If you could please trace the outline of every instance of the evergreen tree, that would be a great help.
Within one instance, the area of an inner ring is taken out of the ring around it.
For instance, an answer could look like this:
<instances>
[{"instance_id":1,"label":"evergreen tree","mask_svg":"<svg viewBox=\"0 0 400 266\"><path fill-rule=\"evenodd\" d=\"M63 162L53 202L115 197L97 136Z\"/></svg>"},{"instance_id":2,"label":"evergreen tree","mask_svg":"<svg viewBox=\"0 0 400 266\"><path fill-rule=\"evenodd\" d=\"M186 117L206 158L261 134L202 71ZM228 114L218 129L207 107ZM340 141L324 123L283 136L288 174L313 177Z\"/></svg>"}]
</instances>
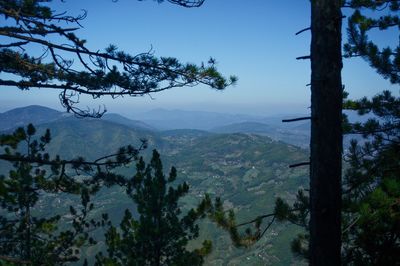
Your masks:
<instances>
[{"instance_id":1,"label":"evergreen tree","mask_svg":"<svg viewBox=\"0 0 400 266\"><path fill-rule=\"evenodd\" d=\"M400 191L400 181L398 177L400 169L400 97L394 97L389 91L385 91L370 100L366 97L356 101L348 100L344 102L345 109L357 110L360 115L373 114L375 118L370 118L366 122L350 124L345 120L345 132L349 134L361 134L364 138L363 142L359 143L353 140L344 158L346 167L343 178L342 236L343 238L342 263L346 265L397 265L400 248L400 207L399 203ZM279 214L279 220L295 222L309 217L304 216L304 210L308 210L307 201L298 198L293 207L302 207L294 212L289 204L278 198L276 209ZM307 245L309 238L309 234L302 234L292 241L292 249L295 253L307 258L309 257L309 252Z\"/></svg>"},{"instance_id":2,"label":"evergreen tree","mask_svg":"<svg viewBox=\"0 0 400 266\"><path fill-rule=\"evenodd\" d=\"M348 20L347 36L348 42L344 47L344 55L347 57L361 57L367 61L371 67L375 69L383 78L388 79L394 84L400 84L400 46L392 47L389 46L382 48L376 43L370 39L369 32L376 30L383 31L399 29L400 21L399 15L400 7L400 1L391 1L385 0L381 1L365 0L352 0L345 2L344 6L355 10Z\"/></svg>"},{"instance_id":3,"label":"evergreen tree","mask_svg":"<svg viewBox=\"0 0 400 266\"><path fill-rule=\"evenodd\" d=\"M356 123L348 127L348 131L353 134L362 134L366 141L360 144L353 140L345 159L349 166L344 175L344 184L343 229L344 243L343 262L347 264L362 265L397 265L400 251L400 181L399 177L400 169L400 97L394 97L388 90L370 99L364 98L357 101L346 101L345 106L349 109L357 110L360 115L372 113L374 117L363 123Z\"/></svg>"},{"instance_id":4,"label":"evergreen tree","mask_svg":"<svg viewBox=\"0 0 400 266\"><path fill-rule=\"evenodd\" d=\"M211 251L211 241L205 241L201 249L188 251L186 247L189 241L198 237L199 229L196 220L200 217L198 212L192 209L184 215L178 205L179 199L188 193L189 186L185 183L176 186L172 185L177 175L176 169L172 167L168 177L164 176L162 164L159 153L154 149L150 164L146 165L142 157L137 164L136 173L127 185L127 192L135 204L139 217L135 218L130 211L126 210L119 229L111 225L106 234L106 240L108 255L98 254L96 258L96 265L202 265L203 257Z\"/></svg>"},{"instance_id":5,"label":"evergreen tree","mask_svg":"<svg viewBox=\"0 0 400 266\"><path fill-rule=\"evenodd\" d=\"M13 164L8 176L0 175L0 266L7 262L19 264L40 265L62 265L80 259L80 249L83 245L94 244L95 240L91 238L89 232L102 224L89 217L90 211L95 207L90 201L91 194L97 192L101 183L112 183L123 178L111 172L113 168L129 163L137 158L138 150L129 146L121 149L115 154L104 157L92 162L86 161L82 158L70 160L64 160L57 156L52 159L45 149L51 140L50 131L46 131L40 138L35 136L36 130L31 124L25 128L18 128L14 133L0 136L0 145L2 152L0 158ZM51 195L61 197L62 195L70 197L76 201L81 197L81 207L69 205L69 210L60 210L60 213L55 213L43 204Z\"/></svg>"},{"instance_id":6,"label":"evergreen tree","mask_svg":"<svg viewBox=\"0 0 400 266\"><path fill-rule=\"evenodd\" d=\"M80 116L101 116L106 110L81 110L78 105L80 95L88 95L96 98L107 96L114 98L120 96L140 96L165 90L176 87L194 86L200 83L219 90L235 82L236 78L231 76L227 81L216 69L215 60L211 59L205 64L198 66L191 64L183 64L174 58L168 57L156 58L151 51L134 55L119 50L114 44L103 50L91 50L87 48L86 41L75 34L81 26L82 21L86 16L86 12L79 16L75 17L69 15L65 12L53 11L47 6L50 1L36 0L0 0L0 15L6 22L0 29L0 35L3 39L0 49L0 73L5 74L0 80L0 85L16 87L22 90L37 88L42 88L60 91L59 97L62 104L68 112L72 112ZM201 5L202 1L178 0L169 0L169 2L189 7ZM35 50L40 52L36 55Z\"/></svg>"},{"instance_id":7,"label":"evergreen tree","mask_svg":"<svg viewBox=\"0 0 400 266\"><path fill-rule=\"evenodd\" d=\"M230 232L233 242L240 246L244 243L248 245L257 240L264 234L260 232L261 220L270 219L263 232L268 229L273 220L287 221L305 228L305 233L300 234L291 242L294 253L308 259L312 265L339 265L340 263L354 265L398 265L400 223L399 208L399 159L400 100L387 91L376 96L371 100L366 98L356 101L344 101L344 108L358 111L360 115L371 113L376 117L364 123L349 124L345 115L343 125L344 133L362 134L365 139L361 144L354 141L345 156L346 168L343 178L343 185L340 186L341 173L337 171L341 168L337 157L340 153L341 143L339 134L341 126L337 123L338 113L342 108L338 101L342 94L338 84L334 89L334 95L329 97L325 87L329 79L324 79L322 74L317 73L311 77L316 86L312 94L312 135L320 139L318 143L312 136L311 145L311 200L308 191L300 190L294 203L290 204L279 197L276 201L274 213L262 215L242 224L237 224L232 213L227 216L225 210L216 208L217 204L210 208L210 217ZM368 32L374 29L385 30L392 27L398 28L400 24L398 14L400 1L351 0L342 2L343 7L356 9L348 21L348 42L344 47L344 55L348 57L361 56L383 77L395 84L400 83L399 73L400 65L400 47L380 49L378 45L368 39ZM311 48L311 60L324 71L329 71L332 59L323 64L325 58L335 57L334 62L339 63L340 48L335 41L329 43L328 39L338 37L338 32L319 37L315 30L332 26L331 31L340 30L337 26L339 15L337 2L333 1L310 1L313 7L312 30L313 42L329 49L321 53L321 57L312 57L316 49ZM243 235L237 234L237 227L249 224L255 225L255 231L246 230L248 234ZM327 217L334 212L336 218L310 221L310 212L319 215ZM371 17L371 11L384 11L389 10L384 16ZM337 102L330 115L327 111L333 98ZM326 174L316 175L315 166L321 163L320 170ZM343 204L340 208L340 187L343 192ZM336 12L337 16L329 17L325 12ZM343 241L342 252L339 245L341 236ZM340 74L340 64L337 65L336 74ZM320 227L323 232L317 233L315 226ZM335 116L336 126L332 123L331 116ZM313 147L321 150L313 155ZM340 225L340 210L342 214L342 229ZM324 84L319 89L318 81ZM328 141L332 136L337 141ZM326 252L326 256L315 249ZM320 210L311 208L316 205Z\"/></svg>"},{"instance_id":8,"label":"evergreen tree","mask_svg":"<svg viewBox=\"0 0 400 266\"><path fill-rule=\"evenodd\" d=\"M373 114L374 118L369 119L363 123L358 122L350 124L344 114L343 131L348 134L361 134L364 138L363 142L352 141L351 145L345 156L346 167L343 178L342 235L343 239L342 264L359 265L398 265L400 216L398 201L400 193L399 172L399 157L400 101L387 90L369 100L365 97L358 101L344 100L344 109L357 110L359 115ZM348 21L348 43L344 45L345 57L362 56L383 77L396 84L400 83L399 74L399 46L394 49L389 47L382 49L368 38L368 32L374 29L385 30L391 27L398 27L399 23L398 13L400 1L345 1L344 6L356 9ZM287 203L279 199L282 204L276 204L282 220L296 221L304 218L304 211L307 207L302 200L295 201L295 205L301 205L303 212L294 211ZM308 258L312 255L307 245L311 237L307 234L301 234L292 243L292 248L294 252ZM387 10L391 10L383 16L371 17L375 13L363 14L364 10L376 12Z\"/></svg>"}]
</instances>

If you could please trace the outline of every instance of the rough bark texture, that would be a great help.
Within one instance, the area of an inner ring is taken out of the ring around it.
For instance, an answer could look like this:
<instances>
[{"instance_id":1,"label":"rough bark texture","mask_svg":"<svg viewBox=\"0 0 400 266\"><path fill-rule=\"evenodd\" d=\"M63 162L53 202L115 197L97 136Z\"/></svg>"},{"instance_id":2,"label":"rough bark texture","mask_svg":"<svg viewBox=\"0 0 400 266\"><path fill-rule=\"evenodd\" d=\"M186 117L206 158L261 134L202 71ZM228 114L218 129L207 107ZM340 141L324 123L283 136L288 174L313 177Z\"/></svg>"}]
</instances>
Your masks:
<instances>
[{"instance_id":1,"label":"rough bark texture","mask_svg":"<svg viewBox=\"0 0 400 266\"><path fill-rule=\"evenodd\" d=\"M342 113L342 95L341 72L342 65L341 48L341 19L340 0L311 0L312 13L311 18L311 30L312 34L311 49L311 99L312 119L311 132L310 199L311 203L310 220L310 265L340 265L341 233L341 173L342 139L341 121Z\"/></svg>"}]
</instances>

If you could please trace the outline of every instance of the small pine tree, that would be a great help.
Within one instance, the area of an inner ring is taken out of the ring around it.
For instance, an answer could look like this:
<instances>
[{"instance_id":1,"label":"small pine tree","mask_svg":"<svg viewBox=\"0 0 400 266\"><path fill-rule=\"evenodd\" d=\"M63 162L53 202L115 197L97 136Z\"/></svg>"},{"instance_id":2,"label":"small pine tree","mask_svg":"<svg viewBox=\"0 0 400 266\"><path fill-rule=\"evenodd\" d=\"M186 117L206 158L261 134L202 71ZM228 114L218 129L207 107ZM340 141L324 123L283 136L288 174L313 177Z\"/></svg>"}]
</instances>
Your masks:
<instances>
[{"instance_id":1,"label":"small pine tree","mask_svg":"<svg viewBox=\"0 0 400 266\"><path fill-rule=\"evenodd\" d=\"M176 169L172 167L168 177L164 175L159 153L154 149L150 164L146 165L142 157L137 164L137 171L135 175L127 185L127 193L136 205L139 217L135 218L130 211L126 210L119 229L111 225L106 234L106 240L108 256L99 253L96 258L96 265L202 265L203 257L211 251L211 241L205 241L201 249L189 251L185 248L189 241L198 237L199 227L195 222L199 217L198 212L192 209L184 215L178 205L178 200L188 193L189 186L185 183L176 186L172 184L176 179L177 174Z\"/></svg>"},{"instance_id":2,"label":"small pine tree","mask_svg":"<svg viewBox=\"0 0 400 266\"><path fill-rule=\"evenodd\" d=\"M0 159L13 163L8 176L0 174L0 266L4 263L10 263L36 265L63 265L80 259L80 249L83 245L96 243L90 236L89 231L101 225L99 222L89 218L90 212L95 206L90 202L91 194L97 192L101 183L110 184L121 181L122 177L109 171L114 168L128 163L137 158L138 150L130 146L122 148L115 154L104 157L92 162L86 161L82 158L64 160L57 156L53 158L45 151L51 140L49 129L40 138L36 136L36 128L30 124L25 128L18 128L13 134L0 135ZM60 208L60 214L40 207L48 206L46 200L51 196L61 196L62 194L76 199L81 198L81 206L69 206L69 212ZM86 178L75 176L84 173Z\"/></svg>"},{"instance_id":3,"label":"small pine tree","mask_svg":"<svg viewBox=\"0 0 400 266\"><path fill-rule=\"evenodd\" d=\"M1 210L0 221L0 252L3 260L17 263L24 262L30 265L62 265L69 261L79 260L79 247L88 241L88 237L85 233L88 213L92 207L89 201L89 191L78 183L64 175L61 163L52 165L51 169L46 169L39 163L33 163L29 160L38 160L49 161L49 155L43 152L50 139L50 134L48 130L39 140L35 139L35 129L31 124L25 129L19 128L11 135L0 135L0 144L4 149L3 157L19 159L13 162L13 169L9 171L9 176L0 175L0 180L2 189L0 195ZM38 209L41 200L47 195L59 193L62 191L70 194L81 195L82 209L78 211L71 206L70 209L72 228L65 230L59 230L58 226L61 219L61 215L53 213L49 216L43 217ZM26 150L26 154L20 154L19 150Z\"/></svg>"},{"instance_id":4,"label":"small pine tree","mask_svg":"<svg viewBox=\"0 0 400 266\"><path fill-rule=\"evenodd\" d=\"M371 113L375 116L363 123L357 123L349 126L349 132L363 134L365 141L361 144L356 141L352 141L349 152L345 158L349 166L344 176L343 233L344 238L343 253L343 262L358 265L397 265L400 251L400 182L399 178L400 168L400 97L394 97L388 90L370 99L364 98L357 101L346 101L346 108L357 110L360 115Z\"/></svg>"}]
</instances>

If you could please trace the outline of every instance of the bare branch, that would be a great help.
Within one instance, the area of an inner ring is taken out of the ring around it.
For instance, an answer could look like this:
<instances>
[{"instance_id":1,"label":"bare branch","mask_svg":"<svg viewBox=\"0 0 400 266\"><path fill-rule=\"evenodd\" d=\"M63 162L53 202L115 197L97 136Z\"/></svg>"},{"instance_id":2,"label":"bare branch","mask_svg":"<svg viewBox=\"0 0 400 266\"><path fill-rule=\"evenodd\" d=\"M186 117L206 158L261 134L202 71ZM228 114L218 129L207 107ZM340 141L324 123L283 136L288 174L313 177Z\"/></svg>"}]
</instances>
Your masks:
<instances>
[{"instance_id":1,"label":"bare branch","mask_svg":"<svg viewBox=\"0 0 400 266\"><path fill-rule=\"evenodd\" d=\"M311 29L311 27L306 27L308 28L305 28L295 33L295 35L298 35L306 31L312 30Z\"/></svg>"},{"instance_id":2,"label":"bare branch","mask_svg":"<svg viewBox=\"0 0 400 266\"><path fill-rule=\"evenodd\" d=\"M313 117L309 116L307 117L303 117L291 119L283 119L282 121L283 123L288 122L292 122L304 120L309 120Z\"/></svg>"},{"instance_id":3,"label":"bare branch","mask_svg":"<svg viewBox=\"0 0 400 266\"><path fill-rule=\"evenodd\" d=\"M311 56L309 55L305 56L296 57L296 60L302 60L311 59Z\"/></svg>"},{"instance_id":4,"label":"bare branch","mask_svg":"<svg viewBox=\"0 0 400 266\"><path fill-rule=\"evenodd\" d=\"M289 165L289 168L293 168L302 166L306 166L310 165L310 162L300 162L302 163L298 163Z\"/></svg>"}]
</instances>

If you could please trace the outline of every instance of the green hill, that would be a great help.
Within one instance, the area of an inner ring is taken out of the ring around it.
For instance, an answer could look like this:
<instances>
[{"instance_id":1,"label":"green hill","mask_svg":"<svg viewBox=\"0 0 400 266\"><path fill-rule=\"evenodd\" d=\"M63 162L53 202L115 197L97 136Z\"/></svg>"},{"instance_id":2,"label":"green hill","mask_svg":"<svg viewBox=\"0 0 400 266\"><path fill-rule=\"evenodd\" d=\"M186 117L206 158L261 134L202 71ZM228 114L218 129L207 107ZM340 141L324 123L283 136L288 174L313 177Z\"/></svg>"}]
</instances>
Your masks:
<instances>
[{"instance_id":1,"label":"green hill","mask_svg":"<svg viewBox=\"0 0 400 266\"><path fill-rule=\"evenodd\" d=\"M45 124L38 126L39 133L43 131L47 128L51 129L52 140L48 151L51 154L59 154L66 158L73 158L79 156L83 156L88 159L93 159L115 152L120 146L129 145L137 146L140 145L140 138L146 138L150 146L158 146L162 147L162 140L152 132L140 128L136 129L131 127L103 120L68 118Z\"/></svg>"},{"instance_id":2,"label":"green hill","mask_svg":"<svg viewBox=\"0 0 400 266\"><path fill-rule=\"evenodd\" d=\"M242 122L216 127L210 130L213 132L218 133L248 133L260 135L267 136L276 140L280 140L285 142L291 144L304 148L309 148L309 139L310 135L309 130L307 132L307 125L304 125L292 127L284 127L282 122L278 127L278 125L274 125L256 122Z\"/></svg>"}]
</instances>

